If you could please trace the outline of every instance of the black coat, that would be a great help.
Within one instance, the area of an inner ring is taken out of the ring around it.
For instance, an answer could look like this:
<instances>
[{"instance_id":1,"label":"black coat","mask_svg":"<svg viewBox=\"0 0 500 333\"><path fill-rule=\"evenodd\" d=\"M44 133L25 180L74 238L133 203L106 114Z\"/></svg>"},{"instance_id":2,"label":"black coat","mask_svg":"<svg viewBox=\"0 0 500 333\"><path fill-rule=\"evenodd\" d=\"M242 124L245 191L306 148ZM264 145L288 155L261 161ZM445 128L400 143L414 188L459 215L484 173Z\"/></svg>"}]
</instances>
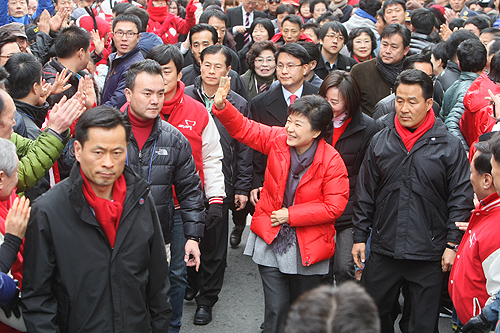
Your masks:
<instances>
[{"instance_id":1,"label":"black coat","mask_svg":"<svg viewBox=\"0 0 500 333\"><path fill-rule=\"evenodd\" d=\"M226 12L226 15L228 19L228 23L227 26L231 33L234 26L244 25L241 5L237 7L228 9ZM244 45L244 34L237 33L234 37L236 44L236 49L237 51L241 50ZM265 13L255 10L253 12L254 16L254 20L259 17L265 18L269 17ZM269 36L270 39L273 36Z\"/></svg>"},{"instance_id":2,"label":"black coat","mask_svg":"<svg viewBox=\"0 0 500 333\"><path fill-rule=\"evenodd\" d=\"M343 214L335 221L335 226L336 230L340 231L346 228L352 227L352 217L353 211L354 193L360 167L371 139L377 130L374 120L360 111L354 113L350 122L336 143L335 148L340 154L344 162L347 169L349 180L349 200Z\"/></svg>"},{"instance_id":3,"label":"black coat","mask_svg":"<svg viewBox=\"0 0 500 333\"><path fill-rule=\"evenodd\" d=\"M149 183L162 228L165 244L170 243L173 225L174 207L172 184L174 185L178 201L181 207L180 211L183 222L185 236L203 237L204 233L205 221L203 201L203 195L200 178L197 174L190 143L176 128L164 121L158 116L155 121L151 134L140 151L135 137L132 135L127 147L127 164L139 175Z\"/></svg>"},{"instance_id":4,"label":"black coat","mask_svg":"<svg viewBox=\"0 0 500 333\"><path fill-rule=\"evenodd\" d=\"M463 234L455 225L455 221L467 221L473 206L473 191L469 178L469 162L459 139L450 133L440 119L436 119L434 126L419 139L408 153L394 126L394 112L384 118L390 125L376 134L371 141L360 169L355 192L353 223L353 243L365 243L372 227L371 251L398 259L440 261L447 242L460 243Z\"/></svg>"},{"instance_id":5,"label":"black coat","mask_svg":"<svg viewBox=\"0 0 500 333\"><path fill-rule=\"evenodd\" d=\"M270 126L284 126L288 116L288 106L284 97L281 84L278 84L277 86L264 93L260 94L253 99L250 104L250 111L254 120L263 124ZM262 186L264 179L264 174L267 163L267 157L260 152L254 151L253 171L252 184L252 189L254 189ZM302 96L310 95L318 93L318 88L305 81L304 83Z\"/></svg>"},{"instance_id":6,"label":"black coat","mask_svg":"<svg viewBox=\"0 0 500 333\"><path fill-rule=\"evenodd\" d=\"M245 145L232 138L217 117L212 115L220 135L220 142L223 150L222 169L224 175L226 196L225 201L234 202L234 194L239 194L248 196L251 189L252 172L253 150ZM246 117L251 119L248 103L244 98L230 90L227 98L230 103L234 106ZM201 76L196 79L194 84L185 88L185 94L192 97L203 104L205 103L201 90Z\"/></svg>"},{"instance_id":7,"label":"black coat","mask_svg":"<svg viewBox=\"0 0 500 333\"><path fill-rule=\"evenodd\" d=\"M163 237L152 197L147 183L126 166L124 172L127 188L127 193L116 235L115 245L112 249L102 228L96 219L83 193L83 184L79 164L75 164L69 177L55 186L33 204L31 216L25 238L22 301L24 319L29 332L167 332L171 318L169 271Z\"/></svg>"},{"instance_id":8,"label":"black coat","mask_svg":"<svg viewBox=\"0 0 500 333\"><path fill-rule=\"evenodd\" d=\"M336 65L335 69L339 70L343 70L347 72L350 72L351 68L358 62L352 58L351 58L339 53L338 56ZM322 54L319 59L316 67L314 71L320 78L324 80L326 76L330 73L330 71L326 66Z\"/></svg>"}]
</instances>

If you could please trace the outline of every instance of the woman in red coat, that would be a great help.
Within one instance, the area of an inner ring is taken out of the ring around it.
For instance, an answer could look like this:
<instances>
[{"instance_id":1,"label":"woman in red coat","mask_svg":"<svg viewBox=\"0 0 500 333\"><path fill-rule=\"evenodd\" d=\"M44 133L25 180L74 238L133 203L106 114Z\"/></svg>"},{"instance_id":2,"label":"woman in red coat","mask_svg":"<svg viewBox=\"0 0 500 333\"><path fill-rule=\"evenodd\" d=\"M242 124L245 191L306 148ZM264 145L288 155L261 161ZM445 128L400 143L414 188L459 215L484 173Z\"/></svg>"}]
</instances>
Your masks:
<instances>
[{"instance_id":1,"label":"woman in red coat","mask_svg":"<svg viewBox=\"0 0 500 333\"><path fill-rule=\"evenodd\" d=\"M323 275L328 272L329 259L334 253L335 220L343 213L349 197L349 184L345 165L338 152L330 145L325 142L325 137L331 137L333 128L333 112L329 102L318 96L305 96L295 101L288 109L289 114L285 127L270 127L246 118L225 99L230 88L229 78L224 87L219 88L215 97L212 111L226 128L233 138L267 155L268 159L263 188L253 216L250 234L245 251L258 264L264 288L265 304L265 315L264 332L281 332L291 303L304 292L319 285Z\"/></svg>"}]
</instances>

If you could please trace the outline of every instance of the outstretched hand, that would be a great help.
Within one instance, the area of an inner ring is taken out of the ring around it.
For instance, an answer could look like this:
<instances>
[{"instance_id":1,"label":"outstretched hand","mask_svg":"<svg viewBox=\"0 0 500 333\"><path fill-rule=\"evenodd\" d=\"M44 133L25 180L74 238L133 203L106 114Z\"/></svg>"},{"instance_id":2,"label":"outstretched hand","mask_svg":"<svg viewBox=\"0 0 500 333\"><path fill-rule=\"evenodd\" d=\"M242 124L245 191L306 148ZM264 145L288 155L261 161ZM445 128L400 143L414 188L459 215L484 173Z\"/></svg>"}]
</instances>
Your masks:
<instances>
[{"instance_id":1,"label":"outstretched hand","mask_svg":"<svg viewBox=\"0 0 500 333\"><path fill-rule=\"evenodd\" d=\"M217 91L214 98L214 103L215 107L219 110L223 109L225 105L225 101L230 90L230 86L231 78L227 76L223 77L222 77Z\"/></svg>"},{"instance_id":2,"label":"outstretched hand","mask_svg":"<svg viewBox=\"0 0 500 333\"><path fill-rule=\"evenodd\" d=\"M64 133L71 125L74 121L80 117L82 113L86 110L85 105L85 96L81 92L77 92L71 99L67 100L66 96L64 96L59 103L55 104L51 111L49 121L49 127L53 129L56 132L60 134Z\"/></svg>"},{"instance_id":3,"label":"outstretched hand","mask_svg":"<svg viewBox=\"0 0 500 333\"><path fill-rule=\"evenodd\" d=\"M56 75L54 83L52 84L51 95L56 95L61 93L65 91L70 88L71 88L71 84L67 84L67 83L70 78L72 74L71 72L68 74L69 69L65 68L59 73L56 73Z\"/></svg>"},{"instance_id":4,"label":"outstretched hand","mask_svg":"<svg viewBox=\"0 0 500 333\"><path fill-rule=\"evenodd\" d=\"M9 211L5 220L5 232L9 233L22 239L24 238L27 226L31 211L30 200L25 197L19 198L18 196L14 201L12 206Z\"/></svg>"}]
</instances>

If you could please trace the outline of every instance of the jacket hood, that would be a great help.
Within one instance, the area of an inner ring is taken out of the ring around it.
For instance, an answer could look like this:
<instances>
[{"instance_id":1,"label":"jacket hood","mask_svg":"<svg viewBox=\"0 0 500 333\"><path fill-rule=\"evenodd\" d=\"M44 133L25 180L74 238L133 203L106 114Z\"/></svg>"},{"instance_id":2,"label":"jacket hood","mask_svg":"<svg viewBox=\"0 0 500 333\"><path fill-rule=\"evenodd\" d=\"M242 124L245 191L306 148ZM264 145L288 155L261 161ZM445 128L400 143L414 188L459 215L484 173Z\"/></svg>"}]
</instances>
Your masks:
<instances>
[{"instance_id":1,"label":"jacket hood","mask_svg":"<svg viewBox=\"0 0 500 333\"><path fill-rule=\"evenodd\" d=\"M17 111L21 113L26 115L34 121L37 127L41 128L44 122L48 112L49 105L46 101L43 106L35 106L18 100L14 100L15 105Z\"/></svg>"},{"instance_id":2,"label":"jacket hood","mask_svg":"<svg viewBox=\"0 0 500 333\"><path fill-rule=\"evenodd\" d=\"M489 105L489 101L484 98L489 97L488 88L495 94L500 94L500 85L495 84L494 82L490 80L487 73L483 72L471 85L464 97L463 103L466 109L471 112L477 112Z\"/></svg>"}]
</instances>

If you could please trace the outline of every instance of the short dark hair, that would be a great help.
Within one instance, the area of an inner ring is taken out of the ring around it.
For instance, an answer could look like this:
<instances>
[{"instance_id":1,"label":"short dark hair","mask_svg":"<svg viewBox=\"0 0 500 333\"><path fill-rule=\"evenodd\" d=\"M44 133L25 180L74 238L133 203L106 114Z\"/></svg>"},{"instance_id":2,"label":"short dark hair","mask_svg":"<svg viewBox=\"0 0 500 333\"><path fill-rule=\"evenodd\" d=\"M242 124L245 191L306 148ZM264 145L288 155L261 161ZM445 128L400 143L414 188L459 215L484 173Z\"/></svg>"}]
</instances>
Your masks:
<instances>
[{"instance_id":1,"label":"short dark hair","mask_svg":"<svg viewBox=\"0 0 500 333\"><path fill-rule=\"evenodd\" d=\"M0 53L2 49L6 44L14 43L17 43L17 37L16 37L12 35L11 36L9 32L4 32L0 33Z\"/></svg>"},{"instance_id":2,"label":"short dark hair","mask_svg":"<svg viewBox=\"0 0 500 333\"><path fill-rule=\"evenodd\" d=\"M210 18L214 17L223 21L226 25L227 27L228 23L228 19L225 13L220 10L216 9L208 9L201 14L199 18L199 23L209 24L208 23L210 19Z\"/></svg>"},{"instance_id":3,"label":"short dark hair","mask_svg":"<svg viewBox=\"0 0 500 333\"><path fill-rule=\"evenodd\" d=\"M310 10L311 14L312 14L316 5L321 3L325 5L325 7L327 10L328 12L329 7L327 1L325 0L312 0L310 3Z\"/></svg>"},{"instance_id":4,"label":"short dark hair","mask_svg":"<svg viewBox=\"0 0 500 333\"><path fill-rule=\"evenodd\" d=\"M460 18L455 18L450 21L449 26L450 30L453 31L457 28L459 29L464 27L465 24L465 20Z\"/></svg>"},{"instance_id":5,"label":"short dark hair","mask_svg":"<svg viewBox=\"0 0 500 333\"><path fill-rule=\"evenodd\" d=\"M484 33L490 33L495 35L496 36L500 35L500 29L493 27L489 27L484 29L482 29L480 34L482 35Z\"/></svg>"},{"instance_id":6,"label":"short dark hair","mask_svg":"<svg viewBox=\"0 0 500 333\"><path fill-rule=\"evenodd\" d=\"M349 34L348 41L345 43L347 48L350 52L352 55L353 51L353 43L354 39L358 37L363 33L367 33L369 36L371 40L371 49L370 53L373 57L374 56L374 52L377 48L377 40L373 32L370 28L366 27L362 27L360 28L356 28L351 30Z\"/></svg>"},{"instance_id":7,"label":"short dark hair","mask_svg":"<svg viewBox=\"0 0 500 333\"><path fill-rule=\"evenodd\" d=\"M406 57L403 62L403 69L401 70L413 69L415 65L415 63L427 63L431 65L432 68L431 55L430 53L418 53L420 54L415 54L411 56Z\"/></svg>"},{"instance_id":8,"label":"short dark hair","mask_svg":"<svg viewBox=\"0 0 500 333\"><path fill-rule=\"evenodd\" d=\"M63 30L62 30L55 40L54 45L57 56L58 57L63 59L72 57L74 55L81 49L88 50L90 46L90 37L89 33L85 30L76 26L71 26Z\"/></svg>"},{"instance_id":9,"label":"short dark hair","mask_svg":"<svg viewBox=\"0 0 500 333\"><path fill-rule=\"evenodd\" d=\"M422 89L422 94L426 101L427 100L433 97L433 83L431 78L427 74L420 70L416 69L409 69L401 72L399 76L396 79L394 86L394 91L396 91L400 84L411 85L419 85Z\"/></svg>"},{"instance_id":10,"label":"short dark hair","mask_svg":"<svg viewBox=\"0 0 500 333\"><path fill-rule=\"evenodd\" d=\"M402 7L405 12L406 10L406 3L402 0L386 0L383 5L382 7L382 11L385 15L385 12L388 6L397 5L403 6Z\"/></svg>"},{"instance_id":11,"label":"short dark hair","mask_svg":"<svg viewBox=\"0 0 500 333\"><path fill-rule=\"evenodd\" d=\"M293 24L297 24L299 26L299 30L303 28L303 22L301 18L298 15L294 14L289 14L291 15L287 15L282 21L281 25L283 26L284 22L288 21Z\"/></svg>"},{"instance_id":12,"label":"short dark hair","mask_svg":"<svg viewBox=\"0 0 500 333\"><path fill-rule=\"evenodd\" d=\"M349 36L347 30L343 24L337 21L334 21L326 23L320 28L319 39L323 41L330 28L333 31L342 35L344 39L344 44L348 42L349 40Z\"/></svg>"},{"instance_id":13,"label":"short dark hair","mask_svg":"<svg viewBox=\"0 0 500 333\"><path fill-rule=\"evenodd\" d=\"M191 46L192 44L192 38L193 34L198 33L204 31L208 31L212 33L212 38L213 44L217 44L218 42L218 35L217 31L213 26L206 24L196 24L190 29L189 36L189 41Z\"/></svg>"},{"instance_id":14,"label":"short dark hair","mask_svg":"<svg viewBox=\"0 0 500 333\"><path fill-rule=\"evenodd\" d=\"M5 106L5 103L3 98L0 93L0 124L4 123L3 122L2 118L1 116Z\"/></svg>"},{"instance_id":15,"label":"short dark hair","mask_svg":"<svg viewBox=\"0 0 500 333\"><path fill-rule=\"evenodd\" d=\"M393 23L386 26L385 26L380 36L380 40L381 40L387 37L391 37L397 34L401 36L403 40L403 45L406 49L410 44L411 38L411 31L406 27L397 23Z\"/></svg>"},{"instance_id":16,"label":"short dark hair","mask_svg":"<svg viewBox=\"0 0 500 333\"><path fill-rule=\"evenodd\" d=\"M267 50L272 51L273 55L277 52L277 48L276 44L270 41L260 41L262 42L257 42L253 44L248 52L247 51L246 58L247 62L250 69L253 70L255 69L255 63L254 65L255 58L257 58L263 51Z\"/></svg>"},{"instance_id":17,"label":"short dark hair","mask_svg":"<svg viewBox=\"0 0 500 333\"><path fill-rule=\"evenodd\" d=\"M500 53L498 52L496 53L495 53L490 62L490 66L489 77L490 80L496 83L500 83ZM500 41L496 43L500 45Z\"/></svg>"},{"instance_id":18,"label":"short dark hair","mask_svg":"<svg viewBox=\"0 0 500 333\"><path fill-rule=\"evenodd\" d=\"M446 48L446 44L444 41L437 44L435 44L431 49L431 53L434 57L437 60L441 60L443 65L443 68L447 68L446 67L448 60L448 56Z\"/></svg>"},{"instance_id":19,"label":"short dark hair","mask_svg":"<svg viewBox=\"0 0 500 333\"><path fill-rule=\"evenodd\" d=\"M486 174L486 173L491 174L492 167L491 162L492 153L490 149L489 145L487 141L482 141L474 144L476 151L480 153L474 161L474 166L477 172L481 175Z\"/></svg>"},{"instance_id":20,"label":"short dark hair","mask_svg":"<svg viewBox=\"0 0 500 333\"><path fill-rule=\"evenodd\" d=\"M319 62L321 55L320 51L317 45L313 43L305 41L298 41L297 44L305 48L308 53L310 58L310 62L315 61Z\"/></svg>"},{"instance_id":21,"label":"short dark hair","mask_svg":"<svg viewBox=\"0 0 500 333\"><path fill-rule=\"evenodd\" d=\"M219 0L205 0L203 3L202 8L204 12L209 6L217 6L222 9L222 2Z\"/></svg>"},{"instance_id":22,"label":"short dark hair","mask_svg":"<svg viewBox=\"0 0 500 333\"><path fill-rule=\"evenodd\" d=\"M113 33L117 23L122 22L131 22L135 24L139 32L141 31L141 27L142 25L141 21L138 16L130 14L120 14L113 20L112 25L112 27Z\"/></svg>"},{"instance_id":23,"label":"short dark hair","mask_svg":"<svg viewBox=\"0 0 500 333\"><path fill-rule=\"evenodd\" d=\"M303 28L306 29L312 29L318 38L319 38L319 25L315 22L308 21L308 22L304 24Z\"/></svg>"},{"instance_id":24,"label":"short dark hair","mask_svg":"<svg viewBox=\"0 0 500 333\"><path fill-rule=\"evenodd\" d=\"M359 86L355 78L349 73L344 71L338 70L334 70L327 75L319 89L319 95L325 98L328 90L333 87L337 88L342 95L347 109L347 119L351 117L360 110L361 104L361 91Z\"/></svg>"},{"instance_id":25,"label":"short dark hair","mask_svg":"<svg viewBox=\"0 0 500 333\"><path fill-rule=\"evenodd\" d=\"M488 45L488 56L489 56L498 52L499 50L500 52L500 37L495 37ZM0 49L1 51L1 47Z\"/></svg>"},{"instance_id":26,"label":"short dark hair","mask_svg":"<svg viewBox=\"0 0 500 333\"><path fill-rule=\"evenodd\" d=\"M75 129L75 138L83 147L85 142L89 140L88 133L90 128L97 128L112 129L120 126L124 127L126 135L126 141L129 141L131 134L131 127L129 122L124 114L115 108L105 105L101 105L84 112L77 122Z\"/></svg>"},{"instance_id":27,"label":"short dark hair","mask_svg":"<svg viewBox=\"0 0 500 333\"><path fill-rule=\"evenodd\" d=\"M149 16L148 12L144 9L134 6L132 6L125 10L125 14L134 15L138 17L139 18L141 22L141 26L139 30L139 32L146 32L149 20Z\"/></svg>"},{"instance_id":28,"label":"short dark hair","mask_svg":"<svg viewBox=\"0 0 500 333\"><path fill-rule=\"evenodd\" d=\"M472 39L463 41L458 47L457 52L457 57L459 61L459 65L462 72L478 72L483 70L486 65L487 59L487 52L485 47L480 40L476 39Z\"/></svg>"},{"instance_id":29,"label":"short dark hair","mask_svg":"<svg viewBox=\"0 0 500 333\"><path fill-rule=\"evenodd\" d=\"M382 3L380 0L360 0L359 3L359 8L363 10L374 17L376 16L377 12L381 9Z\"/></svg>"},{"instance_id":30,"label":"short dark hair","mask_svg":"<svg viewBox=\"0 0 500 333\"><path fill-rule=\"evenodd\" d=\"M477 15L469 18L464 22L464 26L468 24L472 24L477 27L480 32L485 29L491 27L491 21L486 16L482 15Z\"/></svg>"},{"instance_id":31,"label":"short dark hair","mask_svg":"<svg viewBox=\"0 0 500 333\"><path fill-rule=\"evenodd\" d=\"M335 14L331 12L328 11L324 13L316 20L316 24L321 25L322 22L330 22L339 21L338 16Z\"/></svg>"},{"instance_id":32,"label":"short dark hair","mask_svg":"<svg viewBox=\"0 0 500 333\"><path fill-rule=\"evenodd\" d=\"M220 53L224 55L225 59L225 63L226 67L227 67L231 66L232 60L232 55L228 48L225 46L215 44L217 45L212 45L207 47L201 52L200 57L200 61L203 62L206 55L211 54L216 54Z\"/></svg>"},{"instance_id":33,"label":"short dark hair","mask_svg":"<svg viewBox=\"0 0 500 333\"><path fill-rule=\"evenodd\" d=\"M301 64L308 64L310 61L310 57L305 48L301 46L296 43L288 43L283 45L283 46L279 48L275 55L276 61L281 53L285 53L297 58L301 61Z\"/></svg>"},{"instance_id":34,"label":"short dark hair","mask_svg":"<svg viewBox=\"0 0 500 333\"><path fill-rule=\"evenodd\" d=\"M181 72L183 67L184 58L180 51L176 46L169 44L161 44L153 47L147 54L145 59L151 59L157 62L161 66L166 65L172 61L173 61L177 72L177 74Z\"/></svg>"},{"instance_id":35,"label":"short dark hair","mask_svg":"<svg viewBox=\"0 0 500 333\"><path fill-rule=\"evenodd\" d=\"M318 137L319 139L323 138L326 139L332 136L333 130L333 111L331 105L322 97L314 95L308 95L298 99L288 107L288 114L301 114L308 118L312 129L316 131L321 131L321 133Z\"/></svg>"},{"instance_id":36,"label":"short dark hair","mask_svg":"<svg viewBox=\"0 0 500 333\"><path fill-rule=\"evenodd\" d=\"M138 74L145 72L152 75L160 75L163 79L162 69L159 63L150 59L146 59L141 61L135 62L129 67L126 73L126 88L133 90L135 85L135 81Z\"/></svg>"},{"instance_id":37,"label":"short dark hair","mask_svg":"<svg viewBox=\"0 0 500 333\"><path fill-rule=\"evenodd\" d=\"M115 14L115 17L124 13L127 9L133 6L131 3L127 2L119 2L121 3L117 3L112 9L112 13Z\"/></svg>"},{"instance_id":38,"label":"short dark hair","mask_svg":"<svg viewBox=\"0 0 500 333\"><path fill-rule=\"evenodd\" d=\"M432 11L428 9L424 8L418 8L412 12L411 17L411 23L416 33L427 35L431 34L436 24L436 18Z\"/></svg>"},{"instance_id":39,"label":"short dark hair","mask_svg":"<svg viewBox=\"0 0 500 333\"><path fill-rule=\"evenodd\" d=\"M282 14L286 12L286 13L293 14L295 13L295 9L294 9L293 5L287 4L281 4L277 7L276 12L276 16Z\"/></svg>"},{"instance_id":40,"label":"short dark hair","mask_svg":"<svg viewBox=\"0 0 500 333\"><path fill-rule=\"evenodd\" d=\"M368 333L380 333L380 321L376 304L362 286L354 282L350 281L344 283L337 287L329 285L323 285L307 292L299 297L297 301L292 305L287 318L285 326L284 333L303 333L330 332L341 333L361 332Z\"/></svg>"},{"instance_id":41,"label":"short dark hair","mask_svg":"<svg viewBox=\"0 0 500 333\"><path fill-rule=\"evenodd\" d=\"M16 53L10 57L4 66L9 74L9 76L6 81L6 88L10 95L14 99L20 99L26 97L30 92L35 82L36 83L41 83L42 73L42 65L35 56L27 53Z\"/></svg>"},{"instance_id":42,"label":"short dark hair","mask_svg":"<svg viewBox=\"0 0 500 333\"><path fill-rule=\"evenodd\" d=\"M267 18L256 18L251 25L248 31L248 32L251 36L253 32L258 25L262 25L267 32L268 32L268 36L269 40L274 36L274 30L275 32L274 26L271 20Z\"/></svg>"},{"instance_id":43,"label":"short dark hair","mask_svg":"<svg viewBox=\"0 0 500 333\"><path fill-rule=\"evenodd\" d=\"M500 134L496 133L495 133L489 141L489 147L493 157L497 163L500 163Z\"/></svg>"}]
</instances>

